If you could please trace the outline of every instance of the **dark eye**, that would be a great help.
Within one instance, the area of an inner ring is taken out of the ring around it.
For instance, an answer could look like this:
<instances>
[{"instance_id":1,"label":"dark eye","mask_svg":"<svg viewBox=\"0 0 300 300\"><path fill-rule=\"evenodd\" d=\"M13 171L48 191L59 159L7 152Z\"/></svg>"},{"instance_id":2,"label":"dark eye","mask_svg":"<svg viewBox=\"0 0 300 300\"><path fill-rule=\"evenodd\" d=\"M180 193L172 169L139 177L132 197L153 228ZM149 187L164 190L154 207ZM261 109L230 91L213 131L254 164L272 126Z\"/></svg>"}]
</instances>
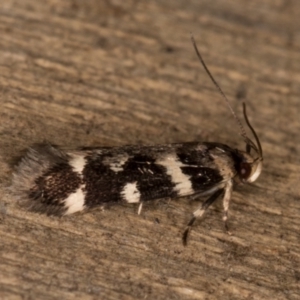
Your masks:
<instances>
[{"instance_id":1,"label":"dark eye","mask_svg":"<svg viewBox=\"0 0 300 300\"><path fill-rule=\"evenodd\" d=\"M252 169L251 165L248 163L241 163L240 166L239 174L242 179L248 179L250 177Z\"/></svg>"}]
</instances>

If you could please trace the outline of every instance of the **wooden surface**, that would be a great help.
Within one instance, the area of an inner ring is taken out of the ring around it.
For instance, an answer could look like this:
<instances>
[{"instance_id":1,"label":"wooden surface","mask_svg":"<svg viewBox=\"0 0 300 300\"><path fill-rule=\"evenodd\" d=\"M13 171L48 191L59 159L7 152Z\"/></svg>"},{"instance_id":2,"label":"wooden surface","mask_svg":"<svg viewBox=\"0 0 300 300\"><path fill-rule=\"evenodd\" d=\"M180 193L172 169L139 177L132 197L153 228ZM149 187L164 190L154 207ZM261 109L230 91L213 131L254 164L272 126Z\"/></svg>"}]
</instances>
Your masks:
<instances>
[{"instance_id":1,"label":"wooden surface","mask_svg":"<svg viewBox=\"0 0 300 300\"><path fill-rule=\"evenodd\" d=\"M0 299L300 299L300 187L300 120L300 2L296 0L212 1L171 1L23 0L2 0L0 4L0 232ZM249 116L262 141L265 159L263 174L255 184L238 187L233 195L229 223L233 236L228 236L223 230L221 202L211 208L202 222L198 222L191 234L188 247L182 247L181 235L197 203L183 199L179 201L161 201L145 205L141 216L137 215L137 206L116 206L104 211L97 210L60 219L27 212L20 208L5 188L10 184L13 161L32 143L46 141L69 147L105 145L150 144L197 140L216 141L240 148L244 147L232 117L197 60L189 38L191 30L208 65L240 116L242 100L247 100Z\"/></svg>"}]
</instances>

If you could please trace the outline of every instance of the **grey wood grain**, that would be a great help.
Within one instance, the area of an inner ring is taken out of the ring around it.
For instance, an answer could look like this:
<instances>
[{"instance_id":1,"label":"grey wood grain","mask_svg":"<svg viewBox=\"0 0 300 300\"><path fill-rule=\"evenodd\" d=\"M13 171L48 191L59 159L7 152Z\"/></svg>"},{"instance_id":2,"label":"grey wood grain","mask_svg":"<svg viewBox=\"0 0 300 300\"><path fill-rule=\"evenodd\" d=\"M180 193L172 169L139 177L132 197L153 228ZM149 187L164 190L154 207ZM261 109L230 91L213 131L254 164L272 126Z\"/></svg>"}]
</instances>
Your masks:
<instances>
[{"instance_id":1,"label":"grey wood grain","mask_svg":"<svg viewBox=\"0 0 300 300\"><path fill-rule=\"evenodd\" d=\"M3 0L0 7L0 299L300 299L300 259L299 244L300 220L299 175L300 129L299 112L300 74L299 1L223 1L155 1ZM160 201L145 206L139 217L136 206L115 206L104 211L96 210L60 219L23 211L8 192L14 161L29 145L46 140L66 147L164 143L197 140L217 141L236 147L244 147L235 122L197 60L189 38L191 30L209 67L240 116L243 100L248 102L248 114L262 141L265 159L264 171L258 181L250 186L241 186L234 192L229 215L229 223L233 236L224 233L220 203L212 207L202 222L198 222L191 234L188 247L181 246L181 235L193 209L200 204L186 200Z\"/></svg>"}]
</instances>

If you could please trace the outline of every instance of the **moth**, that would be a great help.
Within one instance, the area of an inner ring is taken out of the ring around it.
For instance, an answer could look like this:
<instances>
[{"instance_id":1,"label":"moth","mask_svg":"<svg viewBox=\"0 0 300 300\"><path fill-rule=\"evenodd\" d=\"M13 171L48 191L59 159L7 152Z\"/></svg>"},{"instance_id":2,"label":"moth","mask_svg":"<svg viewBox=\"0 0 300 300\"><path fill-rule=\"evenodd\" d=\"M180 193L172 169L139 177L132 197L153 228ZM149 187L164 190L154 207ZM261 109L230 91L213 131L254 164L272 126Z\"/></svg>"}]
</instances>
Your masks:
<instances>
[{"instance_id":1,"label":"moth","mask_svg":"<svg viewBox=\"0 0 300 300\"><path fill-rule=\"evenodd\" d=\"M176 198L189 196L193 199L207 196L207 200L195 211L183 234L183 242L186 246L188 235L195 220L201 218L205 212L218 198L222 197L224 210L223 218L227 232L228 211L234 185L238 183L250 183L255 181L259 176L262 170L263 152L258 136L248 120L245 103L243 109L245 121L253 135L254 141L249 138L241 122L231 107L227 98L207 67L192 36L192 42L198 58L210 78L227 104L240 128L242 137L246 146L245 151L232 148L224 144L216 142L194 142L147 146L138 146L83 148L76 150L64 150L49 144L43 144L31 147L16 167L13 177L11 189L20 202L29 209L37 212L60 216L72 214L93 207L121 203L139 203L138 213L141 213L143 203L162 198Z\"/></svg>"}]
</instances>

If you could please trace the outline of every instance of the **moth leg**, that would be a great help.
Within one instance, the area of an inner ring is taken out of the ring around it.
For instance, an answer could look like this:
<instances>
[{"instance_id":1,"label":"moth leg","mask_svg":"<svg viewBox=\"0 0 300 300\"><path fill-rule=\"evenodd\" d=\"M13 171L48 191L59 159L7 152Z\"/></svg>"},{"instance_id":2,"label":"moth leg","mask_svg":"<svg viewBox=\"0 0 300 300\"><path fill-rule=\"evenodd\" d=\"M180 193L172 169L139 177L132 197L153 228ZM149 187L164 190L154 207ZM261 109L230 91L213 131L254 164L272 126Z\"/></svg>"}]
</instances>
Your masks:
<instances>
[{"instance_id":1,"label":"moth leg","mask_svg":"<svg viewBox=\"0 0 300 300\"><path fill-rule=\"evenodd\" d=\"M231 179L230 181L228 181L225 187L225 191L223 199L223 206L224 210L223 215L223 219L225 227L226 232L230 235L232 234L230 233L227 221L228 219L228 211L231 198L232 192L232 190L233 184Z\"/></svg>"},{"instance_id":2,"label":"moth leg","mask_svg":"<svg viewBox=\"0 0 300 300\"><path fill-rule=\"evenodd\" d=\"M138 214L139 216L142 210L143 204L143 203L142 201L139 205L138 210Z\"/></svg>"},{"instance_id":3,"label":"moth leg","mask_svg":"<svg viewBox=\"0 0 300 300\"><path fill-rule=\"evenodd\" d=\"M201 217L209 207L210 205L214 203L219 196L223 193L224 189L220 189L213 194L193 213L193 217L192 218L189 222L183 234L182 240L184 245L186 246L187 245L187 241L188 235L192 227L192 226L196 220L196 219Z\"/></svg>"}]
</instances>

